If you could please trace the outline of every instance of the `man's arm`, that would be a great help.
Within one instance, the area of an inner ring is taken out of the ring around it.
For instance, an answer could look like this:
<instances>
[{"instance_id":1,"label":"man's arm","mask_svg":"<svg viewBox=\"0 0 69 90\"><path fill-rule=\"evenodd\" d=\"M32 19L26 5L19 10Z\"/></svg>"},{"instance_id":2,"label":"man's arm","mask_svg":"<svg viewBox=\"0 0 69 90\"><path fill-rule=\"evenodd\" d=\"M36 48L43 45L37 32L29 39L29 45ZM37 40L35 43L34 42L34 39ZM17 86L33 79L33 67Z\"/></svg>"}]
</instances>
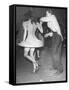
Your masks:
<instances>
[{"instance_id":1,"label":"man's arm","mask_svg":"<svg viewBox=\"0 0 69 90\"><path fill-rule=\"evenodd\" d=\"M40 21L44 22L48 22L49 18L47 17L42 17L41 16Z\"/></svg>"},{"instance_id":2,"label":"man's arm","mask_svg":"<svg viewBox=\"0 0 69 90\"><path fill-rule=\"evenodd\" d=\"M57 32L61 37L61 38L63 42L63 38L62 34Z\"/></svg>"},{"instance_id":3,"label":"man's arm","mask_svg":"<svg viewBox=\"0 0 69 90\"><path fill-rule=\"evenodd\" d=\"M50 33L46 33L44 36L46 39L48 36L52 37L53 36L53 32L48 32Z\"/></svg>"}]
</instances>

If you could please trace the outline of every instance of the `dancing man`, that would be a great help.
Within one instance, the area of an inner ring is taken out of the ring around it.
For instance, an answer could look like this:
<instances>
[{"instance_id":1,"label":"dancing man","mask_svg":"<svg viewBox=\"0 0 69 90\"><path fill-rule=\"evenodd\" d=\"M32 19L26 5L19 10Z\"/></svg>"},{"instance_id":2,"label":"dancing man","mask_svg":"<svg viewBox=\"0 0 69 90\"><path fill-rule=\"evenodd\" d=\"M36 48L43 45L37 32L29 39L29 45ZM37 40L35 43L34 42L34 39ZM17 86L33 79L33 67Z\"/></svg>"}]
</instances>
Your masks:
<instances>
[{"instance_id":1,"label":"dancing man","mask_svg":"<svg viewBox=\"0 0 69 90\"><path fill-rule=\"evenodd\" d=\"M47 38L48 36L52 37L52 59L53 65L53 69L56 69L57 71L57 73L62 73L63 71L63 66L61 60L61 49L63 38L63 36L62 36L60 27L56 17L54 14L53 15L51 10L47 11L46 12L46 16L45 17L41 17L40 20L40 21L44 22L48 22L47 23L48 28L52 31L44 35L46 36L43 37Z\"/></svg>"}]
</instances>

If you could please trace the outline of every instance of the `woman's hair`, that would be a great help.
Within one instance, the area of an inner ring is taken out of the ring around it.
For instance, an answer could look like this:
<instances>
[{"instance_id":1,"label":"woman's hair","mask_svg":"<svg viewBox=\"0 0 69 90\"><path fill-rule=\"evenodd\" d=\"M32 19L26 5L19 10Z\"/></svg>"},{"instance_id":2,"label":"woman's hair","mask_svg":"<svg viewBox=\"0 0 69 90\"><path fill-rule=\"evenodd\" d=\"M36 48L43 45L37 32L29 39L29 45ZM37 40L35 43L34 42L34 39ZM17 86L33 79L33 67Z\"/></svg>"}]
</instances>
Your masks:
<instances>
[{"instance_id":1,"label":"woman's hair","mask_svg":"<svg viewBox=\"0 0 69 90\"><path fill-rule=\"evenodd\" d=\"M36 23L37 22L37 18L36 17L32 17L31 20L32 24L33 22Z\"/></svg>"},{"instance_id":2,"label":"woman's hair","mask_svg":"<svg viewBox=\"0 0 69 90\"><path fill-rule=\"evenodd\" d=\"M40 18L42 17L38 17L37 20L37 22L41 23L40 22Z\"/></svg>"},{"instance_id":3,"label":"woman's hair","mask_svg":"<svg viewBox=\"0 0 69 90\"><path fill-rule=\"evenodd\" d=\"M30 10L24 14L24 20L22 21L26 21L32 18L32 11Z\"/></svg>"},{"instance_id":4,"label":"woman's hair","mask_svg":"<svg viewBox=\"0 0 69 90\"><path fill-rule=\"evenodd\" d=\"M27 20L31 19L31 23L33 23L34 22L35 24L37 20L36 17L35 18L32 14L32 11L30 10L24 14L24 20L22 21L29 21Z\"/></svg>"}]
</instances>

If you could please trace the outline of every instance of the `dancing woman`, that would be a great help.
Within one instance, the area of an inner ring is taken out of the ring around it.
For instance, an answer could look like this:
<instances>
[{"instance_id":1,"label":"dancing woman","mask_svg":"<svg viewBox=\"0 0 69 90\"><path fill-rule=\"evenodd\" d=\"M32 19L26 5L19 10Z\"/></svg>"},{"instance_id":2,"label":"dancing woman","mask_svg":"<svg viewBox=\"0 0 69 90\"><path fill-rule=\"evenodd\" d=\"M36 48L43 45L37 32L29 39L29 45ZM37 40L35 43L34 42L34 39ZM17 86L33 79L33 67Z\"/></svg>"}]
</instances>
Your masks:
<instances>
[{"instance_id":1,"label":"dancing woman","mask_svg":"<svg viewBox=\"0 0 69 90\"><path fill-rule=\"evenodd\" d=\"M28 61L29 59L33 64L33 71L34 73L37 69L38 71L38 64L36 60L35 59L35 48L42 47L43 47L43 41L42 40L38 40L38 39L35 35L36 30L38 27L38 30L42 33L43 33L42 24L40 23L35 23L30 17L28 20L23 22L22 24L24 29L24 34L23 41L17 44L20 46L24 47L24 55L27 59L28 57Z\"/></svg>"}]
</instances>

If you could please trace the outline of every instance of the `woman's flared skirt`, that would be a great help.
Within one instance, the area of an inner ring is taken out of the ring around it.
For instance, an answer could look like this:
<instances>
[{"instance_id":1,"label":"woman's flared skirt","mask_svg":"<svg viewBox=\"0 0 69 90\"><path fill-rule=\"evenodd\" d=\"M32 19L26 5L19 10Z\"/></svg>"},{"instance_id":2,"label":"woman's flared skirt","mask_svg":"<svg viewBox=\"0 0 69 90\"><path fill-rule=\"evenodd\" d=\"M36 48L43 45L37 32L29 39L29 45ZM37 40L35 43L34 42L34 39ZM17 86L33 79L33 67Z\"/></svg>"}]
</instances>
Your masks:
<instances>
[{"instance_id":1,"label":"woman's flared skirt","mask_svg":"<svg viewBox=\"0 0 69 90\"><path fill-rule=\"evenodd\" d=\"M44 46L44 42L45 41L41 40L34 38L34 40L31 36L31 38L27 39L26 40L19 43L18 44L19 46L26 47L36 47L34 48L43 47Z\"/></svg>"}]
</instances>

